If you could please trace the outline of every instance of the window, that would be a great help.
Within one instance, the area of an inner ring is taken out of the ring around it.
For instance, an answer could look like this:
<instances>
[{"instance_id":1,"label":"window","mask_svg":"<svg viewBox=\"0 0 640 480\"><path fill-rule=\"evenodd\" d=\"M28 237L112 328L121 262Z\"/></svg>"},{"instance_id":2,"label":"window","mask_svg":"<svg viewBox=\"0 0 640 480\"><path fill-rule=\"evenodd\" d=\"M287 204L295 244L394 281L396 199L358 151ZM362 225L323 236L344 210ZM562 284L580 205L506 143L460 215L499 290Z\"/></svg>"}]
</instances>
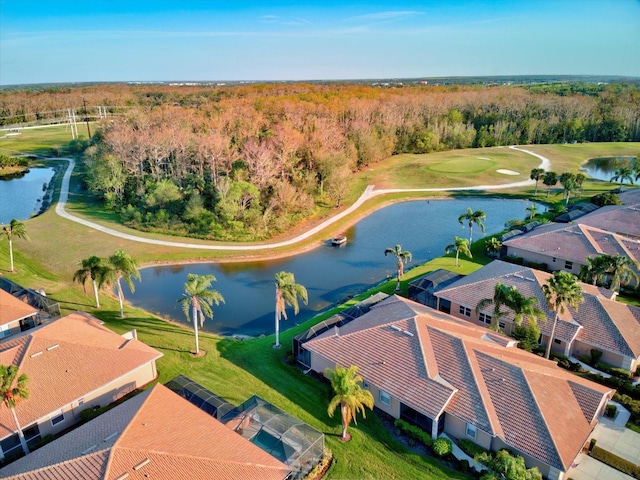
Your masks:
<instances>
[{"instance_id":1,"label":"window","mask_svg":"<svg viewBox=\"0 0 640 480\"><path fill-rule=\"evenodd\" d=\"M363 382L363 388L367 389L369 388L369 384L365 379Z\"/></svg>"},{"instance_id":2,"label":"window","mask_svg":"<svg viewBox=\"0 0 640 480\"><path fill-rule=\"evenodd\" d=\"M565 261L565 269L570 270L573 268L573 262L569 261Z\"/></svg>"},{"instance_id":3,"label":"window","mask_svg":"<svg viewBox=\"0 0 640 480\"><path fill-rule=\"evenodd\" d=\"M461 306L459 308L459 313L462 315L469 317L471 316L471 309L467 307Z\"/></svg>"},{"instance_id":4,"label":"window","mask_svg":"<svg viewBox=\"0 0 640 480\"><path fill-rule=\"evenodd\" d=\"M57 415L51 418L51 424L55 426L56 425L61 422L64 421L64 414L62 410L59 411L61 412Z\"/></svg>"},{"instance_id":5,"label":"window","mask_svg":"<svg viewBox=\"0 0 640 480\"><path fill-rule=\"evenodd\" d=\"M506 327L506 326L505 322L499 322L499 326L501 329L505 329Z\"/></svg>"},{"instance_id":6,"label":"window","mask_svg":"<svg viewBox=\"0 0 640 480\"><path fill-rule=\"evenodd\" d=\"M391 399L390 394L384 391L380 390L379 394L380 402L383 404L390 406L391 404Z\"/></svg>"},{"instance_id":7,"label":"window","mask_svg":"<svg viewBox=\"0 0 640 480\"><path fill-rule=\"evenodd\" d=\"M483 323L490 325L491 323L492 317L493 316L482 313L480 313L479 316L479 320Z\"/></svg>"},{"instance_id":8,"label":"window","mask_svg":"<svg viewBox=\"0 0 640 480\"><path fill-rule=\"evenodd\" d=\"M466 426L466 435L471 438L475 439L476 437L477 431L475 426L469 423L467 423Z\"/></svg>"},{"instance_id":9,"label":"window","mask_svg":"<svg viewBox=\"0 0 640 480\"><path fill-rule=\"evenodd\" d=\"M553 257L552 260L553 263L557 262L556 261L556 257Z\"/></svg>"},{"instance_id":10,"label":"window","mask_svg":"<svg viewBox=\"0 0 640 480\"><path fill-rule=\"evenodd\" d=\"M554 343L559 344L561 344L561 340L557 338L555 338L554 341Z\"/></svg>"}]
</instances>

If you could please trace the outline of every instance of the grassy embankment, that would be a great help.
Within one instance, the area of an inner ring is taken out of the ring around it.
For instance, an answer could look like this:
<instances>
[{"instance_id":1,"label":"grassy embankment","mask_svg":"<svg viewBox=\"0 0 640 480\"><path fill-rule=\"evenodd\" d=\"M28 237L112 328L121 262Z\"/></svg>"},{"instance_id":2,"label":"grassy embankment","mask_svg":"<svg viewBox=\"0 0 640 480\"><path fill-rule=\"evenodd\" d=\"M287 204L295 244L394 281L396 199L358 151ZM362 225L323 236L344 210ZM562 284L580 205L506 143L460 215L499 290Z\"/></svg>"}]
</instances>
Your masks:
<instances>
[{"instance_id":1,"label":"grassy embankment","mask_svg":"<svg viewBox=\"0 0 640 480\"><path fill-rule=\"evenodd\" d=\"M232 254L163 247L122 240L60 218L51 210L26 222L31 242L17 240L14 245L17 273L7 273L8 257L6 242L0 245L0 273L26 286L45 287L50 296L60 302L64 312L80 309L93 313L117 333L136 328L141 340L163 352L164 356L158 363L159 381L164 382L179 374L184 374L237 404L255 393L327 434L326 442L337 460L326 478L465 478L462 475L447 469L434 460L413 455L394 440L374 414L351 429L353 441L343 445L337 438L340 431L339 418L330 419L326 413L326 406L330 393L327 386L304 375L298 368L287 365L283 360L288 350L273 351L271 337L240 342L205 333L201 334L201 348L207 352L206 357L194 358L189 354L194 342L192 332L182 326L166 322L139 309L126 307L126 320L119 319L116 300L103 294L101 311L92 308L92 297L70 283L71 275L80 259L92 254L106 256L121 247L145 264L156 261L227 260ZM468 186L470 174L463 165L473 164L478 157L496 158L495 163L483 162L484 172L475 171L473 184L494 183L496 168L521 169L521 177L499 178L504 182L524 180L538 163L537 159L512 150L485 149L412 157L406 165L397 158L388 159L358 175L358 188L352 192L351 201L369 184L387 188L417 188L440 187L444 184L438 175L447 169L458 171L449 173L452 186ZM600 146L561 157L550 150L545 152L552 160L554 171L576 171L580 162L588 157L637 151L637 146L614 144L609 151ZM71 209L75 213L123 231L129 230L116 224L112 214L103 212L78 189L75 181ZM360 213L343 220L306 243L307 247L345 228L364 212L377 208L388 201L420 197L426 194L396 194L385 198L379 197L367 203ZM454 260L451 256L436 259L409 271L405 276L403 290L410 279L441 267L452 269ZM483 239L474 244L474 260L462 259L457 270L467 274L490 260L480 254ZM282 333L282 344L288 346L294 335L319 321L318 317ZM605 182L589 182L584 186L592 192L612 188ZM532 196L532 189L521 189L516 192L497 192L503 195ZM392 292L396 282L392 280L373 289ZM289 248L265 254L293 254L295 249ZM332 309L321 316L327 317L338 309ZM349 301L354 303L365 295ZM536 152L539 147L527 147ZM150 238L162 236L144 235Z\"/></svg>"}]
</instances>

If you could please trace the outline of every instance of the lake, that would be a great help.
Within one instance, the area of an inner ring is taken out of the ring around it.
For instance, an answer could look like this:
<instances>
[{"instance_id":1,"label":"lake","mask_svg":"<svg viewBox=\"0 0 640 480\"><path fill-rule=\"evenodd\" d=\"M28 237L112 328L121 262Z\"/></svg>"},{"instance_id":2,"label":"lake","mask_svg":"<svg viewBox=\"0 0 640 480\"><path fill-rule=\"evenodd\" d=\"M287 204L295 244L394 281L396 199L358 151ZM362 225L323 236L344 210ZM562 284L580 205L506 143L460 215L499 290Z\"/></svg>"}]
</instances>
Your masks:
<instances>
[{"instance_id":1,"label":"lake","mask_svg":"<svg viewBox=\"0 0 640 480\"><path fill-rule=\"evenodd\" d=\"M283 270L294 273L297 282L308 288L309 304L301 307L300 313L295 317L291 308L287 308L289 319L280 323L282 330L307 320L319 312L367 289L396 274L396 257L384 255L385 248L401 244L402 249L412 252L413 259L405 270L443 254L446 246L452 244L455 235L468 238L468 228L460 225L456 219L469 208L486 211L485 227L488 234L502 231L505 221L516 218L523 219L527 217L526 208L531 202L483 198L467 198L452 200L421 200L394 204L376 211L344 232L349 239L346 245L334 247L328 243L313 250L289 258L257 262L176 265L145 268L141 270L142 282L136 284L136 292L132 295L124 285L126 298L134 305L167 318L187 322L177 299L183 294L187 273L212 274L218 279L212 286L224 296L226 303L213 307L214 319L206 319L204 330L227 336L235 334L253 336L274 333L275 273ZM473 239L482 238L481 229L474 225ZM455 268L453 258L450 267Z\"/></svg>"},{"instance_id":2,"label":"lake","mask_svg":"<svg viewBox=\"0 0 640 480\"><path fill-rule=\"evenodd\" d=\"M630 156L623 156L619 157L604 157L589 159L582 167L582 169L589 177L600 180L609 181L615 174L615 169L622 167L631 167L636 157ZM630 183L626 181L622 183Z\"/></svg>"},{"instance_id":3,"label":"lake","mask_svg":"<svg viewBox=\"0 0 640 480\"><path fill-rule=\"evenodd\" d=\"M0 178L0 224L8 224L11 220L15 218L22 221L28 219L33 215L39 213L42 207L42 203L45 192L43 187L46 183L47 187L54 176L54 169L46 167L35 167L30 169L26 174L6 179Z\"/></svg>"}]
</instances>

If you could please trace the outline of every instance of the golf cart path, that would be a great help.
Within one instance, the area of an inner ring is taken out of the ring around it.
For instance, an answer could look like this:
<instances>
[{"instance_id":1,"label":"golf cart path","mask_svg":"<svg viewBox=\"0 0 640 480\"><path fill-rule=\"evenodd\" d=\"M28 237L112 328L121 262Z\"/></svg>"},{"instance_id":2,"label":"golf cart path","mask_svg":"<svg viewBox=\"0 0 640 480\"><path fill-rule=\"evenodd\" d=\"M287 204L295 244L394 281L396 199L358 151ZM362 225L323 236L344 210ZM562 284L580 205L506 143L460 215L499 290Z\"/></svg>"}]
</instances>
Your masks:
<instances>
[{"instance_id":1,"label":"golf cart path","mask_svg":"<svg viewBox=\"0 0 640 480\"><path fill-rule=\"evenodd\" d=\"M414 192L477 191L492 190L521 187L531 185L534 180L529 180L497 185L482 185L467 187L408 189L388 189L374 190L374 185L369 185L355 203L348 208L298 236L284 241L257 245L213 245L166 241L146 238L124 233L78 217L67 212L65 208L68 198L71 174L75 166L75 161L70 158L64 158L70 163L63 178L59 200L55 208L56 215L101 232L124 239L137 242L173 247L207 250L230 251L254 251L271 249L293 245L309 238L358 209L364 202L374 197L391 193ZM511 146L509 148L532 155L540 159L541 163L538 168L548 170L550 166L549 159L531 151Z\"/></svg>"}]
</instances>

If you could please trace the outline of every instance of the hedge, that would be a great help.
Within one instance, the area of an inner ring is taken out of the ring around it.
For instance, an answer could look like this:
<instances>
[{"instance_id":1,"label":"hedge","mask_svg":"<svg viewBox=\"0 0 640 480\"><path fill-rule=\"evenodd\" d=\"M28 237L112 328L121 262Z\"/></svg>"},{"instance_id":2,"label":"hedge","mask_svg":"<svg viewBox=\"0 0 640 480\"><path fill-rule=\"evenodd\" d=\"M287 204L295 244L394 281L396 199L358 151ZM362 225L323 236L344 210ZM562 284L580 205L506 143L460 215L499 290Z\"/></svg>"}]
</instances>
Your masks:
<instances>
[{"instance_id":1,"label":"hedge","mask_svg":"<svg viewBox=\"0 0 640 480\"><path fill-rule=\"evenodd\" d=\"M640 466L636 465L633 463L595 445L590 452L590 456L606 464L613 468L633 477L633 478L640 479Z\"/></svg>"},{"instance_id":2,"label":"hedge","mask_svg":"<svg viewBox=\"0 0 640 480\"><path fill-rule=\"evenodd\" d=\"M491 453L482 447L471 441L466 439L461 439L458 441L458 445L462 451L468 455L473 458L477 455L484 453Z\"/></svg>"},{"instance_id":3,"label":"hedge","mask_svg":"<svg viewBox=\"0 0 640 480\"><path fill-rule=\"evenodd\" d=\"M407 435L411 438L416 441L422 442L426 447L431 447L433 443L431 436L426 432L418 427L410 424L402 419L396 419L394 423L395 427Z\"/></svg>"}]
</instances>

